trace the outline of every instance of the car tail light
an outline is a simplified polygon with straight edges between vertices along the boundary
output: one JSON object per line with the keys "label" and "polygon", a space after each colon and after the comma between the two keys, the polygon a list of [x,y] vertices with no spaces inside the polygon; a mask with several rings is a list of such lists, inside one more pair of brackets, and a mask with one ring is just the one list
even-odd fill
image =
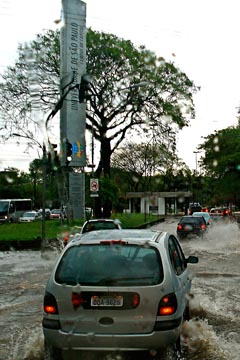
{"label": "car tail light", "polygon": [[135,293],[133,294],[132,303],[132,307],[135,308],[139,305],[140,301],[140,297],[139,294]]}
{"label": "car tail light", "polygon": [[206,225],[205,224],[201,224],[201,229],[204,230],[206,229]]}
{"label": "car tail light", "polygon": [[73,292],[72,295],[72,303],[74,308],[78,308],[79,307],[84,303],[84,299],[81,293],[77,293]]}
{"label": "car tail light", "polygon": [[161,316],[171,315],[175,313],[177,309],[177,299],[175,294],[174,293],[170,293],[170,294],[164,296],[160,301],[158,311],[158,315]]}
{"label": "car tail light", "polygon": [[44,297],[44,311],[48,314],[58,314],[58,308],[57,303],[55,298],[52,294],[47,292]]}
{"label": "car tail light", "polygon": [[178,224],[177,229],[179,230],[183,230],[183,226],[180,224]]}

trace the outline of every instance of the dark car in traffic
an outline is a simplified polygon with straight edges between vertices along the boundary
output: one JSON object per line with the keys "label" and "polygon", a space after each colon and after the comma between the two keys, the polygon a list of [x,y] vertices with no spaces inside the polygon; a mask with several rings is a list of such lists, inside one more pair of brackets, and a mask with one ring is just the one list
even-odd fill
{"label": "dark car in traffic", "polygon": [[230,208],[226,207],[214,207],[216,208],[211,208],[210,213],[212,215],[225,216],[229,216],[231,215],[231,211]]}
{"label": "dark car in traffic", "polygon": [[203,237],[206,234],[207,230],[207,225],[205,220],[203,216],[198,216],[186,215],[188,216],[183,216],[179,221],[177,227],[177,235],[179,239],[181,239],[192,236],[199,236]]}
{"label": "dark car in traffic", "polygon": [[232,211],[232,215],[231,218],[232,222],[237,224],[240,229],[240,211],[234,211],[233,213]]}
{"label": "dark car in traffic", "polygon": [[213,221],[216,222],[222,221],[227,219],[227,220],[231,218],[232,217],[232,213],[230,209],[231,208],[225,207],[215,207],[210,209],[210,215]]}
{"label": "dark car in traffic", "polygon": [[198,212],[202,211],[202,207],[199,202],[194,202],[189,204],[188,215],[192,215],[194,212]]}

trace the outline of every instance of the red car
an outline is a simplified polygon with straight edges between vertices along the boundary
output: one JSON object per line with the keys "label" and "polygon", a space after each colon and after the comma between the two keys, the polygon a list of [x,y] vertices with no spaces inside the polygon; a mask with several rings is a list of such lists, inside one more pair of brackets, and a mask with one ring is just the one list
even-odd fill
{"label": "red car", "polygon": [[64,215],[61,209],[53,209],[50,214],[49,217],[49,219],[63,219],[64,217]]}

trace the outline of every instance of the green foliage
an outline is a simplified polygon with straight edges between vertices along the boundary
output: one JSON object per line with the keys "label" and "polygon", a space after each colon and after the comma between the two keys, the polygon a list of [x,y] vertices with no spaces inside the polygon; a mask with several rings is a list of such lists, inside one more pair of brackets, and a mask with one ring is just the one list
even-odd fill
{"label": "green foliage", "polygon": [[118,188],[115,183],[111,179],[107,177],[104,177],[100,179],[99,190],[100,195],[103,202],[103,203],[108,199],[110,199],[113,205],[118,203],[118,197],[119,193]]}
{"label": "green foliage", "polygon": [[[139,48],[135,47],[131,41],[122,39],[114,35],[98,32],[88,29],[87,34],[87,72],[93,76],[93,85],[88,95],[89,103],[86,122],[86,129],[91,132],[100,144],[100,160],[96,173],[96,177],[110,177],[110,164],[111,156],[127,136],[133,133],[154,135],[163,150],[169,149],[172,155],[176,149],[176,134],[178,130],[188,125],[194,115],[193,96],[197,89],[192,81],[172,63],[167,62],[143,46]],[[49,30],[39,35],[27,45],[19,45],[19,60],[3,74],[0,86],[0,110],[5,115],[4,123],[6,130],[2,137],[9,138],[13,132],[18,131],[30,140],[29,146],[39,137],[43,116],[37,121],[32,115],[39,110],[42,115],[47,113],[56,102],[59,94],[60,54],[59,32]],[[113,198],[112,194],[108,193],[108,202]]]}
{"label": "green foliage", "polygon": [[221,130],[207,136],[204,142],[198,147],[205,152],[205,156],[202,159],[202,166],[204,173],[211,177],[212,188],[215,202],[220,204],[229,203],[240,204],[240,193],[239,189],[240,173],[240,128],[238,124],[236,127],[232,126]]}
{"label": "green foliage", "polygon": [[111,217],[111,218],[120,220],[123,228],[133,228],[141,226],[148,222],[155,221],[159,218],[155,215],[150,214],[132,213],[113,213]]}
{"label": "green foliage", "polygon": [[4,171],[0,172],[0,198],[6,198],[27,198],[31,197],[32,193],[32,185],[31,176],[14,168],[9,168]]}
{"label": "green foliage", "polygon": [[[99,172],[109,166],[110,156],[125,138],[127,133],[131,130],[153,134],[158,141],[160,145],[174,146],[177,127],[181,128],[187,125],[194,111],[192,101],[192,96],[196,88],[186,75],[176,68],[173,63],[168,63],[162,58],[158,57],[144,47],[137,48],[130,42],[110,34],[95,32],[89,29],[87,36],[87,71],[94,76],[94,90],[90,99],[90,107],[87,117],[87,129],[92,131],[93,126],[94,135],[101,145],[102,160],[99,165]],[[105,141],[111,142],[111,147],[107,148]]]}
{"label": "green foliage", "polygon": [[[164,141],[164,137],[175,136],[174,124],[180,128],[187,125],[194,111],[192,100],[192,96],[196,89],[192,81],[171,63],[168,63],[143,47],[137,48],[128,40],[121,39],[114,35],[102,33],[88,29],[87,36],[87,72],[93,75],[94,81],[94,90],[90,99],[90,105],[87,117],[87,129],[91,131],[93,127],[95,137],[102,144],[106,138],[111,142],[114,138],[114,145],[110,150],[110,154],[103,153],[109,157],[114,150],[125,137],[130,128],[143,129],[149,131],[155,129],[155,135]],[[34,135],[34,131],[30,128],[30,124],[34,126],[36,130],[38,124],[31,119],[31,112],[37,103],[43,112],[50,110],[58,95],[60,67],[60,49],[59,32],[49,30],[39,35],[27,45],[20,45],[18,50],[19,56],[15,66],[9,67],[2,77],[1,88],[1,109],[5,116],[6,128],[6,137],[11,136],[12,129],[19,131],[27,131],[27,135]],[[103,158],[101,164],[104,168],[104,162],[110,160]],[[168,118],[163,119],[163,115]]]}
{"label": "green foliage", "polygon": [[198,147],[205,152],[205,156],[202,160],[202,167],[206,173],[216,178],[220,178],[224,176],[226,172],[237,171],[240,166],[240,130],[239,126],[235,127],[230,127],[219,131],[215,131],[214,134],[211,134],[204,138],[206,140]]}

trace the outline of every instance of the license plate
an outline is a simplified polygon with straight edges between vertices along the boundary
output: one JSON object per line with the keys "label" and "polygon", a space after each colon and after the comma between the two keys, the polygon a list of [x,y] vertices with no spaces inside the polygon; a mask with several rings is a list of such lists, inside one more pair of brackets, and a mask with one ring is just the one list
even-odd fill
{"label": "license plate", "polygon": [[123,306],[123,297],[121,296],[112,297],[104,296],[92,296],[91,299],[91,306],[114,306],[119,307]]}
{"label": "license plate", "polygon": [[194,228],[190,225],[185,225],[184,228],[185,231],[192,231],[193,229]]}

